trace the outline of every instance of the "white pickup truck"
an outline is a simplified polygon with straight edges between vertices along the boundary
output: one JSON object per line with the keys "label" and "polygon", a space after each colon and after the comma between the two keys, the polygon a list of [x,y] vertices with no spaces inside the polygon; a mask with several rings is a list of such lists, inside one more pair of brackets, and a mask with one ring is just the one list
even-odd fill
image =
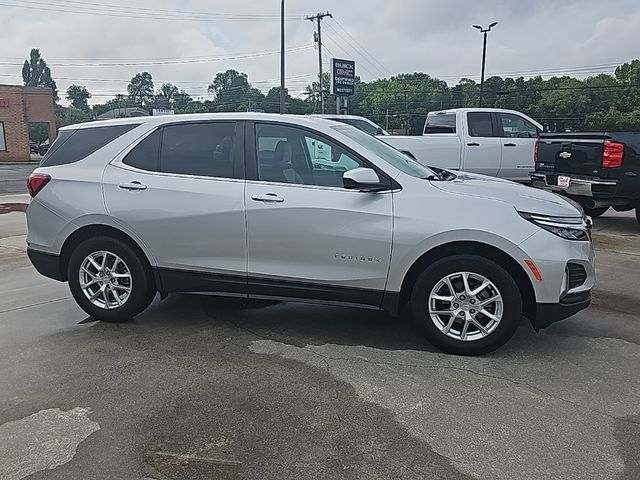
{"label": "white pickup truck", "polygon": [[407,136],[387,135],[377,137],[386,143],[407,154],[424,165],[487,175],[524,183],[530,183],[529,173],[535,170],[534,159],[534,151],[537,138],[543,127],[538,123],[520,112],[500,109],[455,109],[428,113],[423,135],[419,136]]}

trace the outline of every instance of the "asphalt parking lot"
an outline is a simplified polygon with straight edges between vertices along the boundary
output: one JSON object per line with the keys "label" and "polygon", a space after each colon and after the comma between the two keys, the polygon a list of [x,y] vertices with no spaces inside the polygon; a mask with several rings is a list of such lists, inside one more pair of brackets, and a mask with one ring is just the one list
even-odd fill
{"label": "asphalt parking lot", "polygon": [[0,479],[35,479],[335,479],[625,479],[640,479],[640,228],[632,214],[610,213],[596,222],[599,284],[591,308],[538,334],[524,321],[515,338],[497,353],[478,358],[445,356],[432,349],[409,323],[377,312],[298,304],[246,302],[178,294],[154,305],[130,324],[105,324],[89,320],[72,300],[66,286],[39,276],[26,258],[24,241],[26,196],[0,196]]}

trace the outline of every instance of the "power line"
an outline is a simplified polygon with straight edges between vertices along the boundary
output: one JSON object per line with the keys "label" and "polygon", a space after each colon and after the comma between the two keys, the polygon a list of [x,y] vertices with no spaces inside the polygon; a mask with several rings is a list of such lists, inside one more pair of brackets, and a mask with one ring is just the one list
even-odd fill
{"label": "power line", "polygon": [[333,19],[340,29],[345,32],[346,35],[352,39],[354,43],[360,47],[362,51],[372,59],[380,67],[382,72],[386,72],[385,75],[389,74],[389,70],[372,54],[353,36],[350,33],[338,19]]}
{"label": "power line", "polygon": [[356,55],[358,57],[380,73],[382,73],[382,77],[386,77],[387,73],[367,58],[366,54],[364,54],[351,42],[330,24],[326,25],[342,40],[344,44],[349,46]]}
{"label": "power line", "polygon": [[[280,54],[280,50],[266,51],[254,52],[232,56],[213,57],[197,59],[181,59],[161,61],[136,62],[126,63],[128,62],[112,63],[95,62],[77,63],[50,63],[49,66],[54,67],[109,67],[138,66],[173,65],[192,64],[207,63],[254,58],[277,55]],[[292,53],[312,49],[314,45],[307,45],[305,46],[293,47],[285,51],[288,53]],[[16,63],[0,62],[0,66],[21,66],[23,63]]]}
{"label": "power line", "polygon": [[329,11],[323,13],[321,12],[311,16],[306,16],[305,19],[317,23],[317,29],[315,39],[318,46],[319,72],[319,89],[320,93],[321,113],[324,114],[325,110],[324,92],[323,85],[323,72],[322,49],[322,38],[321,23],[324,18],[333,16]]}
{"label": "power line", "polygon": [[[213,14],[183,15],[177,15],[174,13],[147,13],[140,11],[126,9],[131,7],[114,5],[105,7],[104,5],[88,7],[84,7],[76,2],[72,5],[56,3],[54,1],[46,2],[40,2],[33,0],[18,0],[22,4],[4,3],[0,3],[3,6],[30,10],[47,11],[58,13],[67,13],[84,15],[103,16],[120,18],[154,20],[170,20],[204,22],[255,22],[253,23],[279,21],[279,17],[253,17],[237,15],[233,16],[213,16]],[[300,17],[292,17],[291,19],[300,19]]]}

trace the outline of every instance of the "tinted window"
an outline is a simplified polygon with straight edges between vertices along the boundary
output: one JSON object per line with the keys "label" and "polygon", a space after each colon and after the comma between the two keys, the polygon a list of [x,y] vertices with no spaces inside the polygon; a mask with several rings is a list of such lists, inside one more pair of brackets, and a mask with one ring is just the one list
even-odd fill
{"label": "tinted window", "polygon": [[491,114],[487,112],[472,112],[467,114],[468,118],[469,134],[473,137],[493,137],[493,132]]}
{"label": "tinted window", "polygon": [[161,172],[225,178],[235,178],[234,148],[236,143],[236,123],[208,123],[173,125],[164,128],[162,139],[162,147],[160,167]]}
{"label": "tinted window", "polygon": [[427,117],[427,121],[425,127],[425,134],[456,133],[456,114],[431,114]]}
{"label": "tinted window", "polygon": [[161,130],[157,130],[144,139],[132,150],[126,156],[123,161],[125,164],[142,170],[151,171],[157,171],[160,148]]}
{"label": "tinted window", "polygon": [[499,115],[504,137],[515,138],[533,138],[538,136],[538,129],[532,123],[517,115],[513,114],[501,114]]}
{"label": "tinted window", "polygon": [[70,164],[81,160],[92,154],[124,134],[138,126],[140,124],[127,124],[101,127],[85,128],[73,130],[63,130],[42,160],[41,166],[52,166]]}
{"label": "tinted window", "polygon": [[320,136],[298,128],[280,125],[256,124],[256,147],[258,174],[259,180],[281,183],[335,187],[343,187],[343,175],[345,171],[364,166],[363,162],[335,143]]}

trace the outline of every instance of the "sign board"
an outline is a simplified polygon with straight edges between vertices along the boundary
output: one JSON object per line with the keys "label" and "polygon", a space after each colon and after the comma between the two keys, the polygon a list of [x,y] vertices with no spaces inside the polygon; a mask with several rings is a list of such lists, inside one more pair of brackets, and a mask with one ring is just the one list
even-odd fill
{"label": "sign board", "polygon": [[176,112],[172,109],[152,109],[152,116],[170,115],[174,115],[175,113]]}
{"label": "sign board", "polygon": [[355,93],[355,62],[356,61],[332,58],[331,61],[331,94],[338,96],[353,96]]}
{"label": "sign board", "polygon": [[10,99],[8,98],[0,98],[0,107],[3,108],[9,108],[11,105]]}

